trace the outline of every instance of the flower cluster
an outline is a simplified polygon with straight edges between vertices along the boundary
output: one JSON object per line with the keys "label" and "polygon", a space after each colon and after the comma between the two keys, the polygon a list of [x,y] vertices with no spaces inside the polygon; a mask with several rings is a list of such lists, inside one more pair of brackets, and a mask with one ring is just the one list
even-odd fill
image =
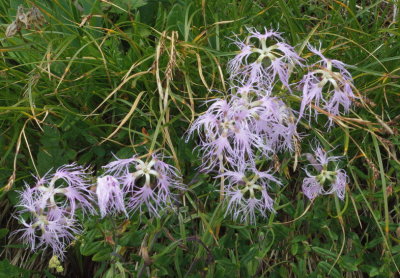
{"label": "flower cluster", "polygon": [[293,145],[298,136],[293,112],[283,101],[278,98],[266,95],[263,92],[248,86],[236,88],[236,93],[232,94],[230,100],[220,99],[216,99],[205,113],[196,119],[189,130],[189,135],[193,134],[195,131],[203,135],[199,147],[203,155],[203,169],[208,171],[212,170],[219,165],[219,161],[225,159],[230,163],[239,165],[251,160],[251,162],[263,155],[277,152],[283,149],[293,150]]}
{"label": "flower cluster", "polygon": [[54,254],[63,257],[64,248],[74,239],[74,235],[80,232],[80,228],[75,217],[75,211],[79,208],[88,213],[93,213],[94,209],[92,205],[92,194],[89,189],[90,183],[84,168],[75,164],[69,164],[57,169],[54,174],[47,173],[44,177],[38,178],[34,188],[26,184],[25,189],[20,192],[20,202],[16,205],[20,208],[18,218],[24,227],[14,232],[22,232],[22,239],[26,243],[34,250],[41,248],[51,248]]}
{"label": "flower cluster", "polygon": [[[13,233],[21,233],[22,240],[29,245],[32,251],[42,248],[42,249],[51,248],[54,256],[63,258],[65,248],[81,231],[80,224],[76,217],[76,210],[81,210],[86,214],[96,214],[94,193],[90,189],[93,185],[85,168],[74,164],[69,164],[59,168],[52,174],[48,173],[41,178],[36,178],[36,184],[32,187],[26,184],[25,189],[20,192],[19,208],[17,217],[24,226]],[[106,169],[105,174],[97,178],[96,197],[101,217],[111,214],[123,213],[128,217],[128,211],[142,210],[146,208],[151,215],[160,217],[160,210],[170,205],[174,196],[171,189],[184,189],[177,171],[174,167],[162,161],[163,157],[158,154],[152,154],[150,161],[144,161],[135,156],[128,159],[117,159],[103,167]]]}
{"label": "flower cluster", "polygon": [[[292,111],[279,98],[263,95],[252,88],[240,87],[229,102],[222,99],[216,100],[205,113],[196,120],[189,131],[191,135],[195,131],[202,133],[199,147],[203,156],[203,170],[208,172],[218,167],[219,177],[226,176],[229,183],[225,185],[224,192],[228,199],[228,206],[227,210],[233,214],[233,218],[254,223],[256,218],[255,214],[258,210],[262,216],[266,216],[265,210],[273,211],[273,200],[268,194],[267,179],[280,185],[280,182],[271,175],[257,170],[256,161],[261,158],[286,149],[293,150],[294,141],[298,138]],[[256,173],[254,177],[248,179],[246,173]]]}
{"label": "flower cluster", "polygon": [[[265,166],[259,166],[260,161],[266,162],[273,156],[285,151],[293,152],[301,138],[297,130],[297,124],[307,113],[310,117],[323,109],[328,117],[328,125],[333,126],[332,117],[340,115],[341,111],[348,113],[355,96],[352,90],[352,79],[343,62],[326,58],[321,51],[309,45],[309,50],[320,60],[310,66],[306,66],[306,60],[296,53],[295,48],[284,41],[281,33],[266,29],[262,33],[252,28],[248,28],[249,36],[244,40],[237,39],[234,43],[241,49],[238,53],[228,64],[228,70],[230,74],[231,86],[230,92],[227,96],[208,101],[209,108],[193,122],[188,132],[190,138],[194,132],[200,135],[198,147],[202,156],[202,170],[206,172],[218,171],[217,178],[226,177],[226,183],[221,193],[227,198],[227,211],[232,214],[233,218],[252,223],[256,222],[256,212],[261,216],[266,216],[266,211],[273,211],[273,201],[268,192],[270,182],[280,186],[281,182],[270,173]],[[320,175],[312,176],[307,172],[308,178],[305,179],[304,192],[307,197],[336,192],[339,198],[343,199],[347,177],[344,170],[327,171],[327,165],[321,162],[320,165],[323,169]],[[288,102],[288,94],[293,95],[292,99],[300,99],[299,111],[294,110]],[[291,81],[292,73],[300,74],[295,69],[308,70],[299,82]],[[331,182],[331,188],[325,191],[322,185],[326,182]],[[317,147],[317,159],[322,159],[323,152]],[[295,88],[302,88],[298,98]],[[325,158],[329,161],[335,161],[335,157]],[[276,89],[278,82],[283,86]]]}
{"label": "flower cluster", "polygon": [[[342,62],[326,58],[319,49],[308,46],[309,50],[320,60],[310,66],[306,66],[307,61],[297,54],[294,47],[284,41],[281,33],[266,29],[261,33],[254,29],[248,29],[250,35],[244,40],[234,41],[241,51],[228,63],[231,87],[227,96],[208,101],[208,109],[194,121],[188,131],[187,140],[195,133],[199,134],[198,148],[202,159],[201,169],[205,172],[217,172],[216,178],[220,178],[222,184],[220,193],[227,203],[227,214],[231,214],[234,220],[255,223],[258,216],[267,217],[267,212],[275,212],[272,190],[283,184],[267,164],[284,152],[299,152],[298,144],[301,138],[298,131],[298,124],[301,119],[315,117],[323,110],[328,117],[327,126],[334,126],[333,118],[343,113],[348,113],[355,96],[352,89],[352,78]],[[147,211],[151,216],[160,217],[162,210],[172,205],[176,198],[173,192],[184,189],[178,169],[163,161],[167,158],[157,152],[140,157],[117,158],[103,167],[104,173],[98,177],[95,193],[90,190],[92,186],[86,169],[75,164],[66,165],[38,179],[34,187],[27,185],[20,195],[18,216],[23,226],[20,230],[23,240],[30,245],[32,250],[50,247],[55,255],[62,257],[65,248],[81,230],[76,215],[78,209],[87,214],[97,213],[93,203],[96,199],[101,217],[120,213],[127,216],[131,213]],[[310,200],[320,195],[335,194],[343,201],[348,178],[346,172],[338,167],[339,157],[331,156],[318,145],[311,154],[304,154],[311,163],[306,169],[302,187],[304,193]],[[299,75],[298,68],[307,72],[296,81],[291,80],[293,73]],[[299,110],[293,109],[289,100],[299,100]],[[18,21],[26,24],[23,18],[19,16]],[[40,16],[36,15],[36,21],[40,21]],[[277,90],[275,84],[281,84]]]}

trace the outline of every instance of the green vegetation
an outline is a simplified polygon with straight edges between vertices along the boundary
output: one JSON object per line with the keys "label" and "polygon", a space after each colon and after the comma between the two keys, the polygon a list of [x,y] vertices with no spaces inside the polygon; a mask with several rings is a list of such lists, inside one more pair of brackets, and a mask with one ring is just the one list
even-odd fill
{"label": "green vegetation", "polygon": [[[0,277],[154,277],[394,277],[400,273],[400,216],[399,197],[400,163],[399,159],[400,85],[400,38],[398,1],[354,0],[342,1],[284,0],[159,0],[117,0],[113,1],[81,0],[70,1],[0,0],[2,31],[0,41]],[[274,158],[276,169],[284,184],[274,192],[276,213],[251,225],[236,222],[224,214],[226,203],[219,201],[219,180],[197,170],[201,163],[194,138],[185,143],[185,132],[196,117],[207,109],[204,102],[222,94],[229,94],[226,65],[238,49],[231,43],[235,33],[242,39],[247,35],[245,27],[278,29],[302,56],[312,56],[305,45],[322,43],[325,56],[347,63],[362,101],[357,101],[350,113],[329,130],[323,125],[301,121],[298,132],[308,135],[302,139],[301,153],[311,152],[309,142],[314,138],[320,140],[325,148],[343,157],[341,166],[350,177],[344,202],[332,195],[320,196],[311,202],[302,194],[303,166],[309,162],[301,155],[286,153]],[[33,183],[32,174],[42,176],[50,169],[75,161],[90,168],[94,173],[102,174],[102,166],[113,160],[113,153],[120,157],[162,149],[170,157],[169,162],[180,170],[188,190],[181,193],[176,211],[166,210],[160,219],[137,213],[127,219],[122,215],[115,217],[81,216],[85,231],[68,247],[64,263],[55,261],[50,250],[31,252],[12,232],[22,226],[13,216],[18,195],[25,182]],[[14,19],[21,4],[28,8],[36,6],[44,16],[46,23],[25,29],[7,38],[5,31]],[[298,107],[299,103],[293,98],[292,105]]]}

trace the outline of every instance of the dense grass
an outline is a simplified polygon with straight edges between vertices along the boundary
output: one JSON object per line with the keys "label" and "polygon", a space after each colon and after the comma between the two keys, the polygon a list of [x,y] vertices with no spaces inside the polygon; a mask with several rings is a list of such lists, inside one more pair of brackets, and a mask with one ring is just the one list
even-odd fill
{"label": "dense grass", "polygon": [[[48,22],[38,30],[23,30],[22,34],[7,38],[1,35],[0,58],[0,224],[0,277],[38,276],[55,277],[55,269],[48,269],[51,251],[32,253],[16,238],[8,235],[20,226],[12,215],[23,181],[32,182],[31,173],[42,175],[50,169],[74,161],[90,166],[95,173],[101,174],[101,166],[112,160],[112,153],[122,156],[161,149],[171,157],[171,162],[181,170],[188,190],[180,196],[181,203],[177,213],[167,211],[160,219],[136,215],[127,220],[122,217],[115,219],[84,218],[85,231],[68,250],[61,277],[204,277],[395,277],[400,265],[399,186],[400,163],[398,159],[400,139],[398,132],[400,107],[399,84],[400,34],[395,1],[310,1],[191,0],[173,1],[112,1],[113,5],[93,0],[65,1],[44,1],[0,0],[0,11],[3,31],[14,18],[18,5],[37,5]],[[199,154],[194,150],[196,139],[185,142],[185,131],[196,116],[205,110],[204,101],[228,92],[226,63],[237,51],[231,40],[234,32],[243,38],[246,34],[245,26],[280,28],[288,42],[304,55],[309,55],[305,43],[322,44],[325,55],[349,63],[355,85],[363,98],[347,117],[342,117],[334,128],[329,131],[323,125],[300,123],[300,131],[309,135],[302,140],[301,151],[307,153],[312,138],[318,138],[327,149],[334,149],[335,155],[344,155],[343,165],[350,177],[345,200],[341,201],[333,196],[322,196],[310,203],[301,192],[303,158],[299,155],[297,168],[291,153],[276,157],[277,170],[284,179],[284,185],[275,192],[275,214],[253,226],[237,223],[224,216],[224,203],[219,203],[218,180],[194,170],[200,165]]]}

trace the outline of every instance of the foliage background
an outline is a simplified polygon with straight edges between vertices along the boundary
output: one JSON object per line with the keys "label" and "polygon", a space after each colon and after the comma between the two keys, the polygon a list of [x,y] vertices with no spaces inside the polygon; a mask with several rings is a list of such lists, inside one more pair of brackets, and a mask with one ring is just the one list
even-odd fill
{"label": "foliage background", "polygon": [[[399,82],[400,34],[397,1],[350,0],[346,1],[278,0],[261,1],[243,0],[161,0],[118,0],[114,1],[74,0],[12,1],[0,0],[2,31],[14,19],[18,5],[37,6],[46,17],[47,24],[39,30],[22,31],[22,36],[7,38],[0,36],[0,224],[0,277],[131,277],[367,277],[395,277],[400,263],[399,188]],[[196,114],[206,110],[203,101],[227,92],[226,63],[236,50],[230,39],[236,33],[243,38],[246,34],[245,26],[280,28],[286,40],[307,56],[306,42],[317,44],[321,41],[326,55],[349,64],[358,89],[368,105],[359,105],[331,131],[327,132],[323,124],[311,126],[303,122],[299,130],[310,135],[303,139],[302,152],[309,152],[309,141],[316,136],[337,154],[346,156],[344,166],[351,178],[345,201],[341,202],[331,196],[319,197],[311,204],[301,192],[302,157],[296,170],[289,154],[277,158],[277,169],[285,181],[284,186],[275,192],[277,214],[253,226],[239,224],[223,217],[224,205],[218,202],[217,181],[195,170],[199,165],[198,153],[194,152],[195,140],[185,143],[184,133]],[[101,167],[112,159],[112,153],[122,156],[163,148],[182,173],[189,190],[180,196],[181,204],[177,213],[166,212],[161,219],[134,216],[130,219],[84,219],[85,231],[68,250],[63,272],[58,274],[47,266],[52,252],[31,253],[15,238],[8,234],[19,227],[12,214],[23,181],[32,182],[31,173],[42,175],[50,169],[72,161],[91,166],[94,172],[101,173]]]}

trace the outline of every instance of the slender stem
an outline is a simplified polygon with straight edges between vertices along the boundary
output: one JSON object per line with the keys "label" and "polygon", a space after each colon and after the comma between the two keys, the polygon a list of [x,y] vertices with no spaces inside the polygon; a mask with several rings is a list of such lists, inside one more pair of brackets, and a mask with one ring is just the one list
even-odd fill
{"label": "slender stem", "polygon": [[[220,199],[220,205],[223,203],[224,199],[224,184],[225,180],[224,176],[221,176],[220,189],[220,196],[219,201]],[[223,155],[219,156],[219,172],[221,175],[224,171],[223,162]],[[221,225],[219,222],[216,226],[215,232],[216,238],[217,236],[218,238]]]}
{"label": "slender stem", "polygon": [[[384,206],[385,226],[385,230],[386,238],[389,239],[389,215],[387,187],[386,182],[385,174],[381,155],[378,143],[376,138],[374,134],[372,134],[372,138],[378,160],[380,176],[381,176],[382,188],[383,197],[384,201]],[[389,240],[388,243],[390,244]]]}
{"label": "slender stem", "polygon": [[[221,176],[220,187],[220,202],[222,203],[224,199],[224,184],[225,180],[224,176]],[[221,175],[224,171],[223,162],[223,158],[221,155],[219,158],[220,165],[219,166],[219,172]]]}

